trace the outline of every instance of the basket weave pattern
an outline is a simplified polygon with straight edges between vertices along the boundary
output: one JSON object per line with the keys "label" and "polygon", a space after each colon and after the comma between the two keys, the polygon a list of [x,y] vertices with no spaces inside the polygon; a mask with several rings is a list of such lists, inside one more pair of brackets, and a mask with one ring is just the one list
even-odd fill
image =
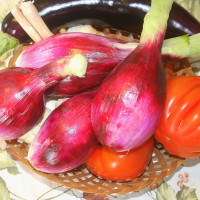
{"label": "basket weave pattern", "polygon": [[[11,141],[7,141],[7,148],[9,153],[38,174],[50,180],[71,188],[80,190],[84,192],[90,193],[111,194],[113,193],[118,194],[123,194],[134,191],[139,191],[149,186],[157,183],[165,177],[173,173],[176,168],[184,162],[184,159],[171,155],[164,149],[162,145],[156,142],[152,159],[149,164],[144,173],[138,178],[128,182],[121,183],[108,181],[96,176],[89,172],[85,164],[84,164],[73,170],[69,171],[65,173],[55,174],[51,174],[45,173],[38,171],[32,167],[27,159],[29,145],[25,143],[18,140]],[[186,60],[181,60],[173,63],[174,75],[194,75]],[[103,29],[104,33],[108,36],[115,37],[128,41],[136,40],[133,35],[115,30]]]}
{"label": "basket weave pattern", "polygon": [[156,142],[153,155],[151,161],[143,175],[138,178],[133,180],[134,181],[120,183],[116,182],[107,181],[90,173],[84,164],[77,168],[73,170],[69,171],[65,173],[55,174],[51,174],[45,173],[38,171],[32,167],[27,159],[27,156],[29,147],[26,143],[22,143],[16,140],[11,141],[7,141],[9,153],[16,157],[20,161],[38,174],[54,182],[56,182],[71,188],[80,190],[84,192],[91,193],[111,194],[113,193],[122,194],[127,193],[133,191],[139,191],[145,188],[150,185],[153,185],[172,173],[173,173],[176,168],[183,163],[184,159],[179,158],[171,155],[167,153],[163,146],[157,143]]}

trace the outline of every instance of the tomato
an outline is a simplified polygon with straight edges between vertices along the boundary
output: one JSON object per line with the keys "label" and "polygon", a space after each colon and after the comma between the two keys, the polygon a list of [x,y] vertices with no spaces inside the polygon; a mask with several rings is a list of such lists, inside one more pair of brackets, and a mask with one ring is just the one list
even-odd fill
{"label": "tomato", "polygon": [[94,174],[103,178],[107,180],[123,182],[132,180],[136,178],[142,174],[145,170],[152,156],[154,146],[153,142],[153,138],[151,138],[148,140],[142,145],[136,148],[129,151],[121,152],[117,152],[112,150],[105,146],[101,146],[94,151],[91,155],[86,161],[86,164],[89,170]]}
{"label": "tomato", "polygon": [[174,77],[168,80],[167,82],[166,103],[163,116],[159,125],[155,133],[155,137],[159,142],[163,144],[165,149],[170,153],[181,157],[188,158],[200,156],[200,77],[194,76],[181,76],[177,77]]}

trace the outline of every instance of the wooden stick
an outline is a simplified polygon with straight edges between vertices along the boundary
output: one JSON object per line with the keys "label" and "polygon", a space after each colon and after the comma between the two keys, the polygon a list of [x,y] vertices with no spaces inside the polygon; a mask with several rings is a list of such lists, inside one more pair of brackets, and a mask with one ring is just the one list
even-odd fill
{"label": "wooden stick", "polygon": [[31,37],[34,42],[38,42],[38,41],[42,40],[42,38],[39,34],[31,24],[26,18],[23,14],[21,10],[20,10],[18,6],[16,6],[11,12],[15,18],[27,34]]}
{"label": "wooden stick", "polygon": [[26,18],[32,25],[34,27],[41,37],[43,39],[53,35],[53,33],[52,33],[44,22],[40,15],[39,15],[38,11],[31,1],[27,1],[29,2],[23,2],[21,3],[19,8],[23,11],[22,12]]}

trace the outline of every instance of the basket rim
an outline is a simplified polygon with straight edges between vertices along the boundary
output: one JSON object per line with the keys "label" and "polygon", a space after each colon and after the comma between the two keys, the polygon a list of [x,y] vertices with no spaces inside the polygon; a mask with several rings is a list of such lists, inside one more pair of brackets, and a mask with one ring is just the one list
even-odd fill
{"label": "basket rim", "polygon": [[[169,154],[160,143],[155,143],[154,154],[157,156],[152,158],[147,168],[141,176],[131,181],[127,182],[111,182],[100,178],[92,174],[91,172],[85,173],[89,177],[84,179],[94,184],[90,186],[87,181],[86,186],[80,186],[76,181],[75,183],[71,177],[69,181],[63,181],[62,176],[68,175],[70,173],[75,174],[78,179],[82,178],[80,174],[86,167],[85,163],[77,168],[64,173],[56,174],[50,174],[39,171],[32,167],[26,157],[27,157],[28,144],[19,142],[19,140],[14,140],[10,141],[6,141],[7,145],[7,150],[11,156],[15,156],[19,161],[28,167],[33,171],[38,174],[46,178],[51,181],[58,183],[70,188],[77,189],[81,191],[89,193],[106,194],[111,194],[115,193],[119,194],[123,194],[134,191],[139,191],[149,186],[157,183],[163,179],[164,177],[168,176],[173,173],[175,169],[183,163],[185,159]],[[127,39],[131,34],[134,41],[138,41],[139,36],[120,30],[109,28],[98,27],[97,30],[103,31],[102,30],[106,31],[106,36],[111,37],[115,36],[120,39],[119,36],[125,36]],[[154,170],[153,160],[155,158],[159,161],[156,166],[161,166],[159,171],[162,171],[160,175],[156,175],[156,172],[150,170]],[[95,185],[95,179],[99,180],[100,185]],[[137,180],[141,180],[140,181],[137,186],[138,187],[134,186]],[[147,174],[152,177],[150,181]],[[104,185],[109,183],[109,187]],[[97,187],[101,187],[101,189],[97,189]],[[166,164],[171,162],[171,165]],[[164,160],[166,162],[160,162]],[[116,187],[118,189],[112,189]],[[83,182],[80,183],[83,184]]]}
{"label": "basket rim", "polygon": [[[160,170],[162,171],[160,175],[154,175],[158,172],[152,171],[151,172],[152,168],[149,169],[147,168],[141,176],[131,181],[127,182],[118,182],[108,181],[97,176],[92,174],[87,168],[85,164],[83,164],[76,168],[72,170],[62,173],[54,174],[46,173],[39,171],[32,167],[32,166],[27,159],[29,145],[25,143],[18,140],[14,140],[10,141],[6,141],[7,145],[7,150],[9,154],[13,157],[17,158],[18,160],[29,168],[37,174],[42,176],[46,178],[51,181],[58,183],[70,188],[79,190],[83,192],[91,193],[104,194],[124,194],[130,192],[135,192],[144,189],[149,186],[157,183],[174,172],[175,169],[183,163],[185,159],[169,154],[160,143],[156,142],[154,146],[154,154],[157,155],[155,159],[159,157],[161,158],[161,161],[157,162],[156,165],[161,165]],[[74,182],[73,179],[78,179],[85,176],[89,176],[84,180],[87,180],[87,184],[83,182]],[[69,176],[70,173],[72,177],[69,181],[63,181],[62,176]],[[101,185],[98,184],[94,185],[89,185],[88,182],[92,181],[93,184],[95,180],[101,183]],[[107,186],[102,185],[108,184],[113,187],[117,187],[116,189],[114,188],[113,189]],[[154,159],[152,155],[152,159],[147,167],[149,167],[152,163]],[[23,157],[21,151],[24,151],[25,148],[27,151],[22,153],[27,155]],[[147,172],[152,178],[148,180]],[[81,174],[84,170],[87,170],[87,173]],[[172,164],[168,166],[166,163],[168,162]],[[169,158],[164,159],[164,155]],[[97,187],[101,187],[101,189],[97,189]],[[138,179],[141,182],[137,183]],[[85,186],[80,186],[83,184]]]}

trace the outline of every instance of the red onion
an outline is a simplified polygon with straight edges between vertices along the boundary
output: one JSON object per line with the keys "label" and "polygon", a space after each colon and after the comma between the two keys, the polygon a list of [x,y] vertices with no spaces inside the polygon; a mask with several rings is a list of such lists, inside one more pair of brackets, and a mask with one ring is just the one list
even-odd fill
{"label": "red onion", "polygon": [[75,55],[62,58],[50,63],[43,67],[33,71],[29,71],[28,69],[20,68],[7,68],[0,71],[0,97],[0,138],[7,140],[16,139],[23,135],[31,129],[43,114],[45,101],[44,93],[46,89],[54,85],[59,81],[69,75],[83,76],[86,71],[87,62],[85,57],[80,54]]}
{"label": "red onion", "polygon": [[[87,72],[84,78],[72,77],[69,76],[54,87],[49,89],[47,92],[48,95],[55,96],[70,96],[78,93],[92,88],[100,84],[107,74],[112,69],[116,66],[116,63],[120,62],[122,58],[124,58],[130,50],[123,50],[123,53],[117,46],[115,47],[114,43],[119,44],[124,41],[122,41],[112,38],[105,37],[92,34],[78,33],[67,33],[63,34],[58,34],[40,41],[26,48],[25,50],[17,60],[15,65],[18,66],[28,68],[38,68],[56,59],[67,55],[71,55],[75,53],[80,53],[86,56],[88,61],[88,67]],[[39,58],[38,55],[43,55]]]}
{"label": "red onion", "polygon": [[[64,79],[54,86],[47,91],[47,94],[53,96],[70,96],[84,91],[90,89],[99,85],[110,71],[129,54],[135,49],[138,44],[136,43],[126,43],[120,40],[92,34],[80,33],[66,33],[64,34],[58,34],[35,43],[26,48],[16,62],[16,66],[28,68],[38,68],[56,59],[64,56],[73,54],[78,52],[86,56],[88,60],[88,69],[86,74],[84,78],[72,77],[68,77]],[[180,58],[190,56],[192,56],[188,48],[192,45],[188,41],[188,36],[182,36],[175,38],[166,40],[163,46],[162,52],[163,56],[173,58]],[[199,48],[198,46],[198,53],[200,56]]]}
{"label": "red onion", "polygon": [[94,130],[100,143],[109,147],[117,151],[122,151],[129,150],[143,144],[146,140],[152,136],[157,126],[162,115],[165,101],[165,85],[166,79],[164,69],[162,65],[161,54],[161,48],[166,29],[167,21],[173,0],[152,0],[152,5],[150,11],[146,14],[145,20],[139,46],[117,66],[104,80],[98,89],[92,105],[92,122]]}
{"label": "red onion", "polygon": [[90,91],[92,92],[83,93],[75,96],[68,100],[63,103],[53,111],[44,123],[36,137],[33,142],[29,150],[29,154],[28,155],[30,163],[38,170],[49,173],[58,173],[67,171],[75,168],[80,165],[84,163],[87,157],[98,147],[98,143],[92,127],[90,114],[92,101],[96,91]]}

